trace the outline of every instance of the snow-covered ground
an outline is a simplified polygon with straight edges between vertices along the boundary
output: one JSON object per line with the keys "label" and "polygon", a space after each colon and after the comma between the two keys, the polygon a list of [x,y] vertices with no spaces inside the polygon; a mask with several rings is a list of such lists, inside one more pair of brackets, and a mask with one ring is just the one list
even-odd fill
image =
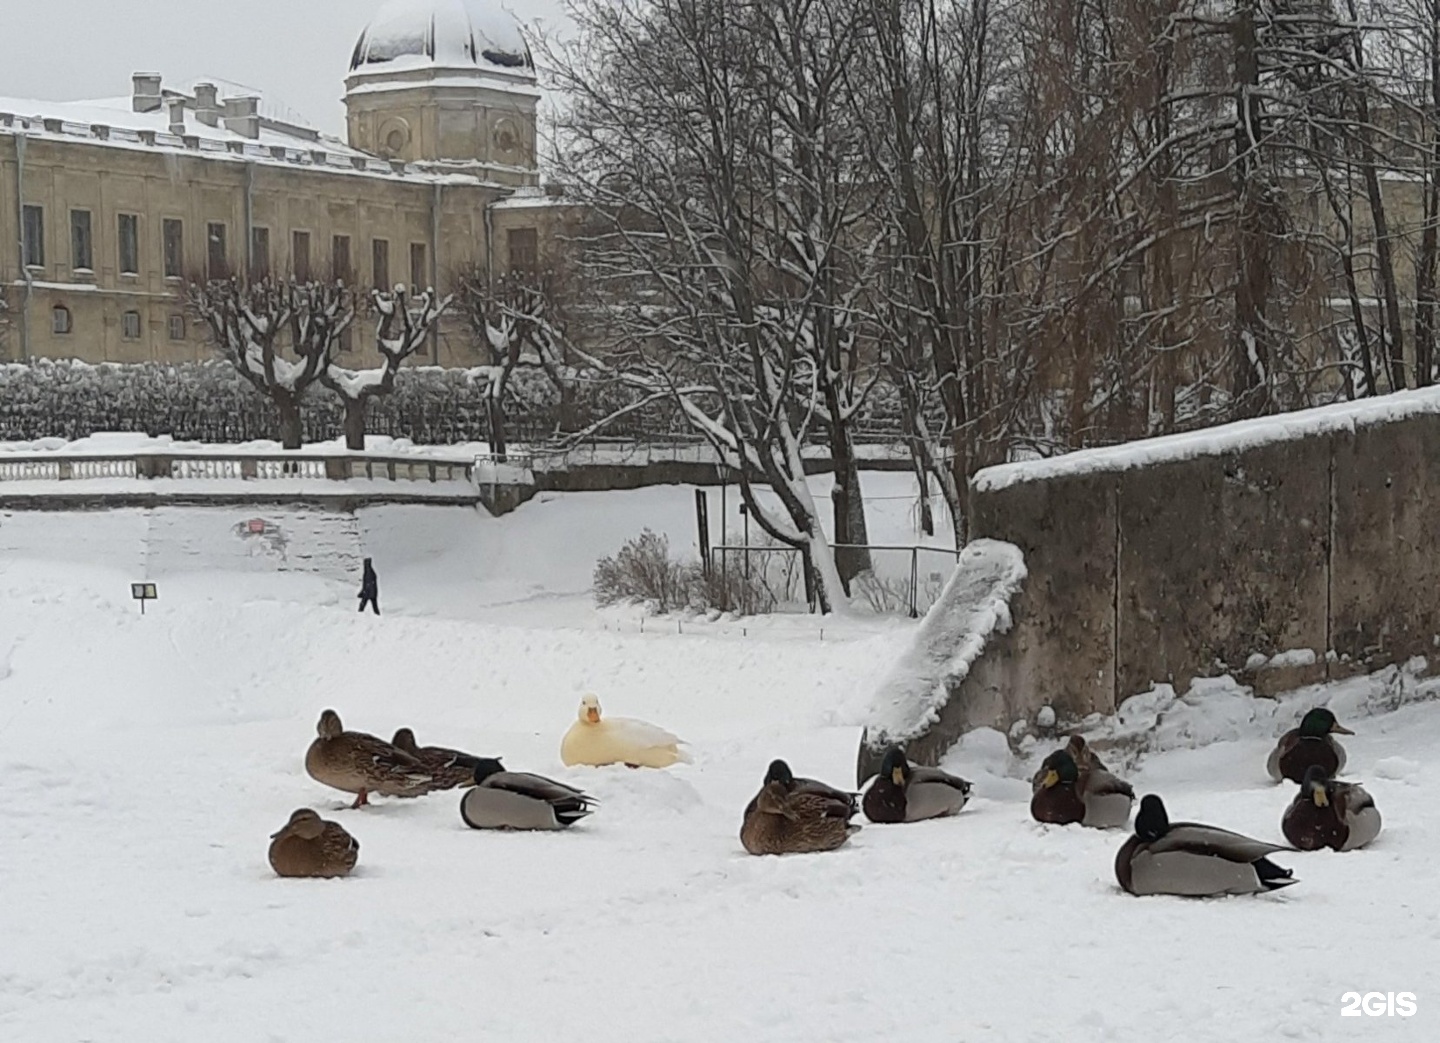
{"label": "snow-covered ground", "polygon": [[[1436,1039],[1440,994],[1430,987],[1440,950],[1434,762],[1440,747],[1440,706],[1420,702],[1380,714],[1374,700],[1350,699],[1350,772],[1375,794],[1387,827],[1371,850],[1283,856],[1303,882],[1273,896],[1215,901],[1130,898],[1117,891],[1111,866],[1122,835],[1032,823],[1025,772],[996,733],[974,733],[948,763],[975,781],[977,797],[957,820],[865,829],[841,852],[773,859],[747,857],[737,841],[740,813],[773,756],[838,785],[851,781],[859,729],[853,714],[915,632],[907,621],[786,619],[752,623],[656,620],[590,608],[584,590],[593,561],[647,524],[683,550],[693,544],[693,491],[679,488],[544,498],[500,520],[445,508],[363,511],[348,534],[316,520],[292,546],[315,556],[314,568],[277,573],[272,550],[231,547],[241,512],[168,511],[0,516],[0,1041],[23,1043],[467,1040],[1081,1041]],[[353,810],[306,776],[301,761],[321,709],[336,707],[348,726],[388,736],[397,727],[585,786],[603,801],[598,814],[563,835],[480,834],[462,827],[453,793]],[[1291,790],[1267,782],[1264,755],[1286,721],[1277,713],[1245,713],[1231,692],[1206,709],[1153,697],[1138,710],[1170,715],[1157,750],[1127,767],[1140,792],[1162,792],[1172,813],[1274,838]],[[597,692],[608,712],[645,717],[687,738],[696,762],[663,772],[562,768],[558,743],[583,692]],[[340,881],[279,881],[265,863],[267,836],[303,805],[345,823],[362,845],[357,873]],[[1341,1018],[1343,992],[1414,991],[1416,1017]],[[349,562],[361,548],[377,559],[384,617],[357,616]],[[899,492],[872,516],[877,538],[903,538],[909,510]],[[144,572],[162,596],[142,619],[127,594]]]}

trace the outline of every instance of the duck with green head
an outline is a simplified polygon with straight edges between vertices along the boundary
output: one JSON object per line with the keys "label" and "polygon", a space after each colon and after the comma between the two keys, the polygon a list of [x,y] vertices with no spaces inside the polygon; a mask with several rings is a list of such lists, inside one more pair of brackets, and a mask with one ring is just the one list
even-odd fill
{"label": "duck with green head", "polygon": [[1221,828],[1189,822],[1171,823],[1161,797],[1150,793],[1142,799],[1135,821],[1135,831],[1117,853],[1115,868],[1118,883],[1126,892],[1136,895],[1168,895],[1198,897],[1262,893],[1296,883],[1292,871],[1273,863],[1267,855],[1293,849],[1257,840]]}
{"label": "duck with green head", "polygon": [[1343,746],[1332,737],[1336,734],[1353,735],[1353,731],[1340,725],[1332,711],[1321,706],[1307,711],[1298,726],[1282,735],[1267,759],[1267,771],[1275,782],[1287,780],[1301,784],[1310,766],[1319,766],[1328,778],[1337,774],[1345,767],[1346,756]]}
{"label": "duck with green head", "polygon": [[1037,821],[1050,824],[1078,823],[1095,828],[1116,828],[1126,825],[1134,799],[1133,787],[1102,768],[1081,769],[1067,748],[1051,753],[1044,761],[1034,783],[1030,814]]}
{"label": "duck with green head", "polygon": [[957,814],[969,800],[972,786],[968,781],[937,768],[911,765],[900,748],[893,747],[886,751],[880,771],[864,795],[862,806],[866,818],[875,823],[891,823],[912,822]]}
{"label": "duck with green head", "polygon": [[1290,843],[1301,850],[1310,851],[1326,847],[1340,852],[1362,847],[1374,840],[1381,828],[1381,818],[1373,799],[1359,784],[1338,781],[1328,777],[1320,765],[1312,765],[1307,770],[1299,792],[1285,812],[1282,821],[1282,831]]}

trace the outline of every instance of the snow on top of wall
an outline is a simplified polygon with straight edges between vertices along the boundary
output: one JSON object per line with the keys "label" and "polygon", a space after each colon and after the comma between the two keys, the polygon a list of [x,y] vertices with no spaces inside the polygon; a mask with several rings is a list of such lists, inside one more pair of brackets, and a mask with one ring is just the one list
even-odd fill
{"label": "snow on top of wall", "polygon": [[1003,489],[1018,483],[1106,472],[1117,472],[1151,465],[1237,452],[1265,445],[1407,419],[1419,415],[1440,413],[1440,388],[1427,388],[1236,422],[1214,427],[1101,448],[1078,451],[1046,459],[1000,465],[980,470],[972,480],[974,490],[983,492]]}
{"label": "snow on top of wall", "polygon": [[884,742],[903,744],[919,735],[936,722],[953,688],[968,675],[994,634],[1006,632],[1012,624],[1010,602],[1019,591],[1027,574],[1022,551],[1011,543],[979,538],[966,546],[944,590],[919,627],[908,649],[888,671],[862,717],[874,746]]}

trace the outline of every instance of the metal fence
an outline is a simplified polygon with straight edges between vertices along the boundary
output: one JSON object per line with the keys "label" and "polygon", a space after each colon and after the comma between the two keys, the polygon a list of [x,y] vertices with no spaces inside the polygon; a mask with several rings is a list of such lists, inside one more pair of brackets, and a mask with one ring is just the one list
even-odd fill
{"label": "metal fence", "polygon": [[[935,603],[959,560],[959,551],[951,548],[915,545],[831,544],[836,551],[861,551],[869,553],[870,567],[850,582],[851,598],[878,614],[904,613],[916,619]],[[800,604],[805,595],[800,550],[787,545],[718,545],[709,549],[708,565],[716,599],[721,608],[749,615],[771,611],[786,604]],[[813,601],[807,606],[811,612],[817,608]]]}

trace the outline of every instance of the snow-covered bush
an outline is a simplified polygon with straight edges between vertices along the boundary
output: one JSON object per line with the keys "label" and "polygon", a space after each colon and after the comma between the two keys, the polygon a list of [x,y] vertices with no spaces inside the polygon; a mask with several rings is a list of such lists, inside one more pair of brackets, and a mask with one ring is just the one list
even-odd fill
{"label": "snow-covered bush", "polygon": [[781,547],[766,537],[754,546],[748,570],[738,553],[714,560],[708,572],[699,561],[671,559],[667,538],[648,529],[626,543],[616,555],[599,560],[594,573],[593,590],[597,604],[604,606],[620,603],[644,604],[657,615],[677,611],[717,611],[748,615],[764,614],[797,602],[801,587],[800,554],[792,548]]}

